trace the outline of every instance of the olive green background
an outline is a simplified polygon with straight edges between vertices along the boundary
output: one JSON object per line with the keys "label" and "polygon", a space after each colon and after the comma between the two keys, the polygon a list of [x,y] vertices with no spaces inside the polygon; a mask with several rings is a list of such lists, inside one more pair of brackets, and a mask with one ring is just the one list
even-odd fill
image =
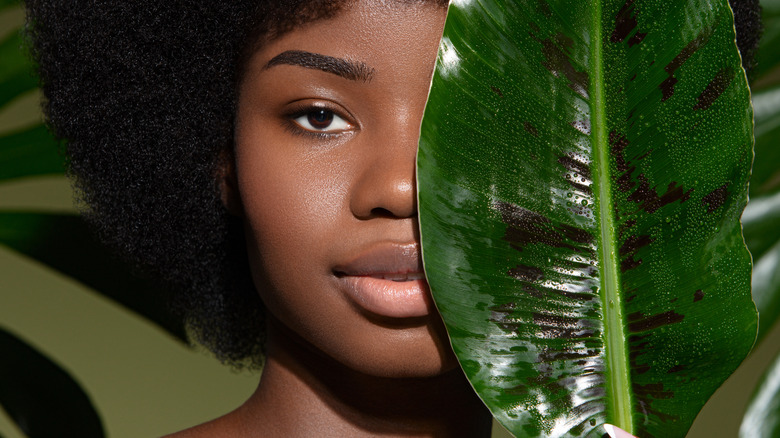
{"label": "olive green background", "polygon": [[[100,413],[107,436],[115,438],[158,436],[191,426],[228,412],[242,403],[253,392],[259,378],[257,373],[237,373],[221,365],[206,352],[182,344],[140,317],[114,302],[49,268],[0,246],[0,325],[42,352],[70,373],[85,389]],[[763,372],[780,350],[780,325],[776,325],[772,331],[708,403],[695,422],[689,437],[735,437],[747,402]],[[0,210],[74,212],[69,182],[64,177],[54,176],[15,180],[0,184]],[[0,111],[0,135],[40,121],[38,107],[39,95],[31,92]],[[20,8],[0,14],[0,37],[17,29],[24,17]],[[0,408],[0,436],[7,438],[25,437]],[[505,432],[497,430],[493,437],[506,437]]]}

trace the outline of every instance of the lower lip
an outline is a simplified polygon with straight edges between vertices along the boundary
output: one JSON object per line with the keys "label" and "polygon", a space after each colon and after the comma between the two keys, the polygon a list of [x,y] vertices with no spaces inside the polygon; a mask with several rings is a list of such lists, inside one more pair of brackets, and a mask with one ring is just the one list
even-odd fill
{"label": "lower lip", "polygon": [[374,314],[394,318],[407,318],[425,316],[430,313],[430,295],[427,283],[424,279],[397,281],[365,276],[344,276],[339,279],[345,285],[344,289],[351,300],[360,307]]}

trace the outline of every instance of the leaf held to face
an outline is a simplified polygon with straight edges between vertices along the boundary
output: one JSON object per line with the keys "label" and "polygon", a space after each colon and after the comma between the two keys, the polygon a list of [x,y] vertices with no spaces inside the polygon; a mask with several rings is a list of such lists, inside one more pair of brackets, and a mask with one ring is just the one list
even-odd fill
{"label": "leaf held to face", "polygon": [[746,80],[734,40],[733,16],[726,0],[694,1],[615,0],[598,2],[462,0],[451,4],[421,132],[418,172],[421,232],[425,267],[434,297],[465,373],[497,419],[518,437],[602,436],[606,422],[642,437],[683,437],[703,404],[749,352],[756,335],[756,310],[750,296],[750,257],[743,242],[739,219],[747,199],[747,183],[752,157],[752,112]]}

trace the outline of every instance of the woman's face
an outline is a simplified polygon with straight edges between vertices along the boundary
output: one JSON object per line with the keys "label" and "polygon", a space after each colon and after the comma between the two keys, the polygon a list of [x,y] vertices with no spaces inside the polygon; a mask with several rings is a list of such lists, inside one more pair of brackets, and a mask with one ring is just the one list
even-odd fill
{"label": "woman's face", "polygon": [[236,128],[236,181],[242,207],[254,280],[273,321],[279,322],[296,334],[295,339],[355,370],[372,375],[392,377],[419,377],[436,375],[454,366],[454,361],[422,275],[416,214],[415,162],[420,126],[446,10],[436,5],[378,1],[359,1],[345,7],[333,18],[307,24],[263,46],[249,60],[239,92]]}

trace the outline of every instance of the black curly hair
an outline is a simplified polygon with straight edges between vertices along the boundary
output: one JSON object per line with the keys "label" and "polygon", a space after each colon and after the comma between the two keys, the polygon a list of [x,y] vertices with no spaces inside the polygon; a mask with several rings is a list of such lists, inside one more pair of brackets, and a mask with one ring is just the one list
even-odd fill
{"label": "black curly hair", "polygon": [[341,3],[330,0],[242,1],[186,0],[164,1],[67,2],[27,0],[27,30],[45,98],[44,111],[54,135],[67,141],[68,168],[85,216],[102,240],[138,267],[170,285],[172,308],[185,322],[196,340],[209,347],[222,361],[239,366],[260,366],[264,332],[262,304],[250,279],[240,220],[229,215],[223,207],[217,182],[221,153],[232,146],[237,74],[247,40],[280,35],[300,24],[333,15]]}
{"label": "black curly hair", "polygon": [[[331,0],[228,0],[115,1],[111,2],[27,0],[28,34],[45,98],[44,112],[56,137],[66,140],[70,171],[85,215],[103,241],[130,260],[172,286],[172,308],[183,318],[195,339],[213,351],[221,361],[237,366],[261,366],[264,340],[263,306],[251,281],[240,220],[228,214],[221,201],[219,181],[232,149],[234,113],[242,64],[257,46],[305,23],[335,15],[343,2]],[[736,16],[739,46],[745,67],[752,67],[760,20],[758,0],[730,0]]]}

